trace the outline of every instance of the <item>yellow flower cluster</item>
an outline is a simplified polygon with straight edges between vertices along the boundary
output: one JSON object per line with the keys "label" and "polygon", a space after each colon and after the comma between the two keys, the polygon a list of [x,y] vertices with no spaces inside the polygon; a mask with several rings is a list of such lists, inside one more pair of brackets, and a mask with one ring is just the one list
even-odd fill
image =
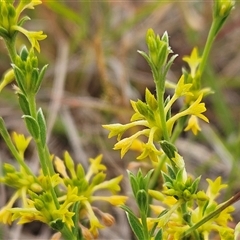
{"label": "yellow flower cluster", "polygon": [[[160,217],[154,218],[149,218],[147,223],[150,231],[156,222],[158,228],[163,228],[163,239],[181,239],[181,236],[191,227],[183,221],[183,217],[181,211],[176,211],[182,203],[182,200],[178,200],[173,196],[167,196],[162,193],[158,191],[153,190],[149,190],[149,195],[163,204],[159,206],[155,205],[151,205],[151,208],[156,215],[160,215]],[[198,191],[194,197],[195,201],[192,201],[192,204],[188,203],[188,211],[191,211],[191,224],[193,225],[197,223],[205,217],[211,213],[217,210],[220,206],[216,201],[216,199],[219,194],[221,190],[227,187],[227,185],[221,183],[221,177],[219,177],[214,181],[207,179],[209,185],[206,193],[203,191]],[[234,239],[234,230],[228,226],[229,221],[232,220],[231,214],[234,209],[231,205],[222,211],[218,214],[207,221],[200,227],[195,230],[205,238],[203,239],[209,239],[210,235],[215,232],[218,232],[222,240],[227,239]]]}
{"label": "yellow flower cluster", "polygon": [[[65,224],[71,232],[75,225],[73,219],[75,214],[79,214],[79,223],[87,236],[92,236],[86,239],[98,238],[98,229],[105,226],[109,226],[114,223],[114,219],[110,214],[104,213],[91,204],[96,201],[104,201],[116,206],[124,204],[128,197],[114,194],[120,191],[120,183],[122,175],[106,181],[106,166],[102,164],[102,155],[90,159],[90,165],[86,174],[81,164],[75,167],[73,160],[67,152],[64,155],[64,161],[56,157],[53,159],[57,173],[51,176],[44,176],[41,171],[37,177],[26,172],[22,167],[18,170],[10,164],[4,164],[4,169],[5,175],[0,178],[0,182],[5,184],[15,189],[15,192],[6,205],[0,211],[0,222],[6,224],[10,224],[14,221],[19,219],[18,224],[23,224],[37,220],[47,224],[56,230],[60,231]],[[16,147],[21,157],[24,158],[24,153],[32,138],[26,138],[20,134],[13,133],[12,136]],[[112,195],[101,196],[96,193],[100,190],[106,190],[110,191]],[[82,219],[88,219],[90,228],[81,223]],[[15,206],[16,201],[20,198],[22,202],[22,207]],[[75,212],[74,210],[78,203],[80,207]],[[100,221],[98,218],[99,214],[102,218]],[[51,189],[55,189],[54,193]]]}
{"label": "yellow flower cluster", "polygon": [[[158,158],[162,153],[158,143],[163,137],[163,125],[161,121],[157,100],[153,94],[152,95],[147,88],[145,94],[146,104],[140,100],[131,102],[132,107],[135,112],[131,118],[131,122],[123,125],[118,123],[109,125],[103,125],[104,128],[110,131],[109,138],[117,135],[117,142],[114,147],[115,150],[121,150],[121,157],[123,157],[135,143],[137,139],[142,139],[139,137],[143,136],[147,138],[147,143],[142,142],[141,147],[140,154],[136,159],[144,159],[148,157],[153,161],[158,161]],[[184,75],[182,75],[177,84],[173,95],[165,105],[164,110],[168,134],[171,136],[176,121],[183,117],[190,116],[188,124],[185,129],[185,131],[191,130],[195,135],[201,129],[198,122],[199,118],[207,122],[208,122],[208,118],[202,114],[206,111],[205,104],[201,102],[203,95],[202,93],[185,109],[171,116],[170,115],[172,105],[181,97],[192,96],[194,95],[191,90],[193,83],[186,83]],[[129,137],[122,138],[123,134],[129,129],[133,127],[138,127],[140,126],[144,128]]]}

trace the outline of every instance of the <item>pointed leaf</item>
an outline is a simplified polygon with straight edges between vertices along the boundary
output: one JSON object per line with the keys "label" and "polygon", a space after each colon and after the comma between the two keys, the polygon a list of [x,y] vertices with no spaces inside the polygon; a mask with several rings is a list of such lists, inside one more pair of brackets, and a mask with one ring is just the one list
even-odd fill
{"label": "pointed leaf", "polygon": [[135,197],[136,199],[137,192],[139,189],[138,183],[135,176],[134,177],[133,173],[127,170],[128,176],[130,181],[131,187],[133,194]]}
{"label": "pointed leaf", "polygon": [[33,68],[32,71],[31,75],[30,88],[31,92],[35,92],[34,93],[36,92],[34,91],[36,87],[36,85],[38,81],[39,76],[39,72],[38,68]]}
{"label": "pointed leaf", "polygon": [[25,122],[29,132],[35,140],[39,140],[40,134],[40,130],[37,122],[32,116],[28,115],[23,115],[22,118],[24,118]]}
{"label": "pointed leaf", "polygon": [[29,103],[25,95],[20,92],[17,93],[18,97],[19,103],[21,109],[25,115],[30,115]]}
{"label": "pointed leaf", "polygon": [[146,215],[148,211],[148,195],[146,191],[142,189],[138,191],[137,194],[136,198],[138,206],[139,206],[140,211]]}
{"label": "pointed leaf", "polygon": [[40,135],[42,146],[45,146],[46,142],[46,135],[47,131],[45,118],[43,114],[42,109],[40,108],[37,113],[37,118],[38,124],[40,131]]}
{"label": "pointed leaf", "polygon": [[27,50],[26,46],[23,46],[20,52],[20,57],[22,61],[26,61],[29,54],[28,49]]}
{"label": "pointed leaf", "polygon": [[162,171],[163,180],[164,178],[164,183],[171,183],[172,184],[173,183],[173,179],[165,173],[163,172]]}
{"label": "pointed leaf", "polygon": [[143,226],[141,224],[139,220],[134,214],[128,207],[124,205],[125,206],[121,206],[121,207],[126,213],[128,220],[129,223],[131,228],[138,240],[142,240],[145,239],[144,236],[143,230]]}
{"label": "pointed leaf", "polygon": [[16,79],[16,83],[17,81],[18,86],[25,95],[26,93],[24,86],[25,78],[25,77],[21,69],[20,69],[14,64],[12,64],[13,70],[14,68],[14,72]]}
{"label": "pointed leaf", "polygon": [[168,172],[168,176],[169,175],[171,179],[176,179],[176,175],[174,171],[170,165],[167,165]]}
{"label": "pointed leaf", "polygon": [[193,194],[197,192],[199,184],[201,177],[200,175],[198,178],[196,178],[192,184],[191,189],[191,193]]}
{"label": "pointed leaf", "polygon": [[38,76],[37,82],[35,84],[34,91],[35,95],[39,90],[44,76],[47,68],[48,66],[49,65],[45,65],[41,70]]}
{"label": "pointed leaf", "polygon": [[157,233],[155,237],[155,239],[160,240],[164,239],[163,238],[163,233],[161,228]]}
{"label": "pointed leaf", "polygon": [[0,36],[4,38],[5,39],[9,38],[8,32],[5,28],[1,27],[0,28]]}

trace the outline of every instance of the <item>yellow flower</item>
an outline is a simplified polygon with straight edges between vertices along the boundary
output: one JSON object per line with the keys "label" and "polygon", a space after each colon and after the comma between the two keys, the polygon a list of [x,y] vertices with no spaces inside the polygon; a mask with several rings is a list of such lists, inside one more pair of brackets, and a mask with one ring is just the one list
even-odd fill
{"label": "yellow flower", "polygon": [[15,25],[13,27],[12,25],[12,30],[16,30],[22,33],[27,37],[33,48],[35,48],[39,53],[40,51],[40,46],[38,41],[43,40],[48,36],[44,34],[43,35],[43,31],[29,31],[19,26]]}
{"label": "yellow flower", "polygon": [[123,177],[123,175],[121,175],[117,177],[107,181],[105,181],[93,187],[92,192],[94,192],[101,189],[106,189],[110,190],[113,194],[119,191],[120,191],[120,187],[119,184]]}
{"label": "yellow flower", "polygon": [[190,90],[193,84],[189,83],[185,83],[184,80],[184,75],[182,75],[177,84],[175,91],[176,96],[178,97],[188,95],[193,96],[193,94]]}
{"label": "yellow flower", "polygon": [[34,6],[38,5],[42,3],[42,1],[38,0],[23,0],[25,1],[20,1],[16,9],[16,19],[18,19],[18,18],[22,11],[23,13],[24,9],[34,9]]}
{"label": "yellow flower", "polygon": [[215,220],[216,223],[221,226],[226,227],[228,223],[229,220],[232,220],[232,217],[230,213],[234,212],[235,208],[232,206],[230,206],[226,208],[222,211],[221,212],[217,218]]}
{"label": "yellow flower", "polygon": [[225,184],[222,184],[222,180],[220,176],[214,181],[213,181],[210,179],[206,179],[209,185],[209,186],[206,192],[210,199],[213,200],[217,198],[220,193],[219,193],[221,189],[223,189],[227,187],[229,185]]}
{"label": "yellow flower", "polygon": [[69,178],[69,177],[66,171],[66,168],[63,161],[59,158],[57,157],[55,157],[55,161],[54,162],[57,172],[58,172],[65,178]]}
{"label": "yellow flower", "polygon": [[20,191],[17,191],[10,199],[8,203],[0,210],[0,222],[2,222],[2,223],[11,225],[12,221],[13,221],[12,216],[12,215],[11,211],[10,211],[16,201],[20,195]]}
{"label": "yellow flower", "polygon": [[87,210],[87,214],[90,222],[90,230],[89,230],[95,239],[96,238],[98,237],[98,229],[104,228],[105,227],[101,224],[100,223],[98,219],[94,213],[92,207],[88,201],[84,201],[83,203],[85,206]]}
{"label": "yellow flower", "polygon": [[201,101],[203,96],[202,94],[200,95],[199,96],[195,102],[193,102],[190,106],[186,111],[187,111],[189,115],[194,115],[198,117],[207,122],[209,122],[209,121],[202,113],[206,111],[205,103],[201,103]]}
{"label": "yellow flower", "polygon": [[97,174],[100,171],[104,171],[106,170],[106,166],[102,164],[101,165],[102,157],[103,157],[101,153],[100,155],[99,155],[95,158],[90,158],[89,160],[91,164],[89,168],[85,178],[87,179],[85,180],[90,180],[90,179],[93,174]]}
{"label": "yellow flower", "polygon": [[204,103],[201,103],[202,97],[203,95],[201,94],[189,107],[181,112],[178,113],[171,117],[167,122],[167,127],[169,132],[171,133],[172,131],[173,126],[176,121],[180,118],[187,115],[193,115],[200,118],[208,123],[209,121],[202,113],[206,111],[206,108]]}
{"label": "yellow flower", "polygon": [[30,142],[32,138],[33,137],[29,137],[25,138],[26,137],[22,134],[18,134],[15,132],[13,132],[12,135],[12,137],[17,149],[18,149],[19,153],[23,159],[23,155]]}
{"label": "yellow flower", "polygon": [[195,116],[193,114],[190,118],[189,117],[188,124],[184,130],[184,131],[188,131],[191,130],[195,136],[196,134],[197,136],[198,131],[201,131],[201,129],[198,122],[198,118]]}
{"label": "yellow flower", "polygon": [[129,197],[119,195],[115,195],[113,196],[93,196],[91,197],[91,201],[104,201],[108,202],[113,205],[115,206],[122,205],[125,203],[128,198]]}
{"label": "yellow flower", "polygon": [[191,76],[193,79],[196,75],[197,69],[201,61],[201,59],[198,55],[198,51],[196,47],[192,50],[192,51],[190,56],[184,56],[183,59],[186,63],[187,62],[190,68],[191,72]]}
{"label": "yellow flower", "polygon": [[8,69],[4,74],[0,84],[0,92],[1,92],[3,88],[14,80],[14,70],[12,69]]}
{"label": "yellow flower", "polygon": [[139,137],[141,135],[147,135],[150,131],[149,129],[145,129],[137,132],[133,135],[127,138],[125,138],[121,140],[117,143],[115,145],[113,149],[116,150],[122,149],[121,150],[121,158],[125,157],[124,156],[128,151],[131,147],[135,139]]}
{"label": "yellow flower", "polygon": [[10,212],[8,207],[3,207],[0,211],[0,221],[1,223],[11,225],[12,221],[12,213]]}

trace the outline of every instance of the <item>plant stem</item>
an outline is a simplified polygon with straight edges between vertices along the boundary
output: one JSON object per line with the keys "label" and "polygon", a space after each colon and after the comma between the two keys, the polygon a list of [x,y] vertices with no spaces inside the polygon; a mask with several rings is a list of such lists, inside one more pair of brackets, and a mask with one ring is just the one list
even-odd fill
{"label": "plant stem", "polygon": [[144,238],[146,240],[150,240],[148,230],[147,221],[147,217],[145,213],[146,212],[141,212],[141,219],[143,228]]}
{"label": "plant stem", "polygon": [[14,47],[15,45],[15,37],[14,40],[10,39],[8,40],[4,39],[5,41],[6,46],[10,57],[11,62],[15,64],[17,54],[16,52],[16,48]]}
{"label": "plant stem", "polygon": [[5,126],[4,121],[1,117],[0,120],[0,132],[3,138],[11,152],[19,164],[22,166],[26,173],[34,177],[35,180],[36,178],[30,169],[24,161],[21,156],[16,149],[13,143],[12,142],[11,138]]}
{"label": "plant stem", "polygon": [[240,200],[240,192],[239,192],[231,198],[226,202],[214,211],[212,212],[201,220],[187,230],[183,235],[183,237],[185,237],[190,234],[190,233],[198,228],[211,219],[219,214],[225,209],[234,203]]}
{"label": "plant stem", "polygon": [[216,36],[216,30],[219,24],[217,19],[214,19],[210,28],[206,43],[204,49],[203,54],[202,52],[202,57],[198,70],[198,74],[200,74],[200,79],[202,75],[206,65],[209,55],[211,48]]}
{"label": "plant stem", "polygon": [[[163,69],[157,69],[153,66],[152,68],[154,81],[156,86],[157,99],[159,112],[160,120],[161,121],[160,125],[162,126],[163,136],[164,140],[169,141],[169,136],[166,123],[166,118],[164,108],[164,101],[165,83],[165,77],[162,73]],[[161,138],[160,140],[162,140]]]}

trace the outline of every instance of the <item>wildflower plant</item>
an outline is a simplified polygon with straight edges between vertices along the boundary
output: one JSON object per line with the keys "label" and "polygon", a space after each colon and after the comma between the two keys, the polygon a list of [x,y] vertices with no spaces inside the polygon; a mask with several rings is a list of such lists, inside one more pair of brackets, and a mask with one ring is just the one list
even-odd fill
{"label": "wildflower plant", "polygon": [[[99,229],[110,226],[114,223],[114,217],[93,206],[93,202],[98,201],[104,201],[116,206],[125,204],[127,197],[116,194],[120,191],[120,184],[122,175],[109,180],[106,179],[106,167],[102,162],[102,155],[90,159],[88,170],[85,171],[81,164],[76,165],[68,152],[65,152],[63,160],[56,156],[51,155],[47,143],[47,127],[44,115],[42,109],[37,107],[36,96],[41,86],[43,78],[47,68],[47,64],[40,69],[38,62],[38,57],[36,51],[40,54],[40,46],[39,41],[44,40],[47,36],[41,31],[29,31],[22,26],[29,18],[23,15],[24,9],[32,9],[42,2],[37,0],[4,1],[0,0],[0,35],[6,46],[11,62],[11,67],[3,76],[0,86],[0,92],[8,84],[15,80],[14,90],[18,99],[18,102],[23,114],[23,118],[30,136],[26,136],[15,132],[11,135],[7,130],[4,119],[0,117],[0,133],[5,142],[18,164],[3,163],[3,174],[0,178],[0,182],[14,189],[14,192],[6,204],[0,211],[0,222],[11,225],[13,221],[18,220],[18,224],[23,224],[35,221],[39,221],[44,223],[59,233],[53,237],[60,238],[76,240],[97,238],[99,233]],[[36,175],[25,161],[25,152],[30,142],[34,142],[37,150],[40,167],[39,171]],[[30,47],[23,46],[19,52],[16,42],[18,34],[24,34],[30,43]],[[100,189],[110,191],[110,195],[102,196],[98,194]],[[21,205],[18,205],[20,199]]]}
{"label": "wildflower plant", "polygon": [[[217,34],[229,15],[234,6],[234,1],[225,1],[215,0],[213,8],[213,21],[203,53],[199,55],[198,49],[194,48],[189,56],[184,56],[183,60],[188,64],[189,70],[183,69],[183,72],[174,88],[173,94],[166,97],[166,87],[170,83],[165,81],[167,73],[177,55],[173,53],[169,44],[169,38],[166,31],[161,37],[151,29],[147,30],[146,41],[148,52],[139,51],[150,66],[156,88],[156,94],[151,93],[147,88],[145,92],[145,102],[141,100],[130,101],[134,112],[129,123],[104,125],[103,127],[110,131],[109,137],[117,136],[117,142],[114,146],[114,150],[121,150],[121,158],[130,150],[136,148],[136,142],[140,153],[136,160],[151,160],[153,168],[144,175],[141,169],[137,171],[136,175],[128,170],[129,179],[133,195],[139,210],[139,216],[127,206],[122,206],[126,213],[130,225],[137,239],[211,239],[212,233],[217,233],[221,239],[236,239],[238,232],[228,226],[228,222],[232,219],[231,214],[234,209],[231,205],[240,199],[240,194],[238,193],[223,204],[216,201],[221,189],[228,187],[221,182],[221,176],[214,180],[207,179],[208,187],[206,191],[198,189],[201,176],[195,178],[189,175],[185,166],[185,161],[178,151],[175,143],[182,131],[191,131],[196,135],[201,129],[199,122],[202,120],[208,123],[209,119],[205,116],[206,108],[203,98],[212,92],[210,88],[202,88],[201,79],[212,44]],[[172,107],[179,98],[183,100],[183,104],[179,112],[173,112]],[[128,136],[126,131],[131,128],[137,131],[131,130],[132,135]],[[162,186],[157,186],[160,178],[162,182]]]}
{"label": "wildflower plant", "polygon": [[[198,48],[194,48],[189,56],[184,56],[183,60],[188,64],[188,70],[184,69],[176,84],[170,83],[174,88],[173,94],[166,97],[167,74],[177,55],[171,50],[168,33],[164,33],[161,37],[151,29],[147,30],[146,39],[148,52],[138,51],[148,63],[151,69],[157,93],[152,94],[148,88],[145,92],[145,100],[130,101],[134,112],[129,123],[125,124],[116,123],[102,126],[109,131],[109,137],[117,136],[117,142],[113,149],[121,151],[121,157],[137,146],[140,153],[136,160],[146,160],[152,162],[152,169],[146,173],[140,168],[136,174],[128,170],[129,181],[132,189],[132,194],[138,207],[139,213],[135,213],[132,209],[125,204],[127,196],[117,195],[123,175],[107,180],[106,174],[107,168],[102,162],[102,155],[89,159],[89,168],[85,170],[81,164],[76,165],[68,152],[64,153],[63,159],[56,156],[51,155],[47,143],[47,126],[42,109],[37,107],[36,96],[41,86],[47,66],[39,67],[37,54],[41,51],[39,42],[47,37],[42,31],[29,31],[23,27],[24,23],[30,19],[22,14],[25,9],[32,9],[42,2],[37,0],[4,1],[0,0],[0,35],[4,41],[11,61],[11,67],[3,76],[0,86],[0,92],[8,84],[15,80],[14,90],[23,114],[23,118],[30,136],[15,133],[9,134],[5,125],[4,119],[0,117],[0,133],[18,164],[3,163],[3,174],[0,178],[0,182],[14,189],[13,194],[5,205],[0,210],[0,222],[11,225],[16,220],[21,224],[37,221],[43,222],[57,232],[53,239],[97,239],[100,229],[115,223],[114,217],[93,205],[94,201],[105,201],[114,206],[120,206],[126,213],[129,224],[138,240],[163,239],[210,239],[212,233],[216,232],[222,239],[236,239],[240,232],[238,223],[235,230],[229,227],[228,222],[232,219],[231,214],[234,209],[231,205],[240,199],[239,193],[223,203],[216,202],[221,190],[227,187],[218,176],[216,180],[207,179],[208,187],[206,191],[199,189],[201,175],[195,178],[189,175],[186,168],[184,159],[179,152],[175,143],[177,139],[183,131],[191,131],[196,135],[201,130],[200,121],[210,122],[205,115],[206,107],[203,98],[212,93],[211,88],[202,88],[201,79],[211,47],[216,36],[226,20],[234,6],[234,1],[228,0],[215,0],[213,8],[213,21],[203,53],[199,54]],[[31,141],[36,146],[40,167],[39,171],[36,175],[25,161],[25,152]],[[29,41],[31,47],[23,46],[19,52],[16,42],[18,34],[23,34]],[[184,104],[178,112],[173,112],[173,107],[180,98]],[[126,136],[126,131],[133,128],[138,130],[130,136]],[[111,193],[105,196],[99,195],[99,190],[106,190]],[[163,182],[159,187],[158,182]]]}

